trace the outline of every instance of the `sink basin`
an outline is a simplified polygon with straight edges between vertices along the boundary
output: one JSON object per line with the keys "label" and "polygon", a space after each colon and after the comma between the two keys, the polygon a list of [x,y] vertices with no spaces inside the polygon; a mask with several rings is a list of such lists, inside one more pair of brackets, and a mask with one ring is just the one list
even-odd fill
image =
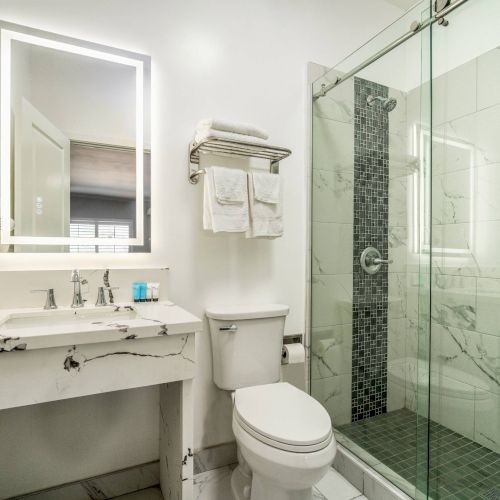
{"label": "sink basin", "polygon": [[132,308],[121,308],[118,310],[113,306],[107,306],[103,307],[88,307],[80,309],[73,309],[20,312],[10,314],[0,326],[0,334],[4,330],[45,326],[50,325],[55,327],[65,325],[74,325],[78,323],[83,323],[96,325],[121,322],[138,318],[136,310]]}
{"label": "sink basin", "polygon": [[33,309],[20,309],[0,310],[0,352],[41,349],[46,348],[120,341],[131,341],[169,335],[180,335],[199,330],[199,320],[177,306],[169,302],[156,302],[154,303],[127,303],[103,307],[87,306],[76,309],[65,307],[53,310]]}

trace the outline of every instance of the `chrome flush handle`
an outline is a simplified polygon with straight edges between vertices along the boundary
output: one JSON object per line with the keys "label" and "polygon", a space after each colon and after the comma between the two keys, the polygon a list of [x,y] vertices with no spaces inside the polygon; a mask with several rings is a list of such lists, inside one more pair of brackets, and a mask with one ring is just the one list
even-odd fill
{"label": "chrome flush handle", "polygon": [[219,330],[222,331],[231,333],[235,333],[239,330],[238,329],[237,325],[233,323],[234,324],[232,324],[228,326],[220,327]]}

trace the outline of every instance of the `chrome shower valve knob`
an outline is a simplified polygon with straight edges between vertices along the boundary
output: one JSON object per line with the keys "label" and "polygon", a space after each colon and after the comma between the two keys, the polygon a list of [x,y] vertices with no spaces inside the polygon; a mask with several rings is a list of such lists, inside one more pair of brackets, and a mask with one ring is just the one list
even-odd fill
{"label": "chrome shower valve knob", "polygon": [[363,270],[368,274],[375,274],[381,269],[382,265],[386,264],[390,264],[394,261],[386,259],[383,259],[379,250],[373,247],[367,247],[362,253],[360,257],[360,263]]}

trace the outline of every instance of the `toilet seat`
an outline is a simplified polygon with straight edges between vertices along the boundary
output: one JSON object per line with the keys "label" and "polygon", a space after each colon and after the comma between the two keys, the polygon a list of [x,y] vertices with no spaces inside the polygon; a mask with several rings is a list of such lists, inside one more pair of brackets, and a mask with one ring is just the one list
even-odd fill
{"label": "toilet seat", "polygon": [[277,383],[245,388],[236,390],[234,400],[234,417],[235,423],[248,433],[261,442],[282,450],[298,453],[310,453],[321,450],[328,446],[332,440],[333,435],[330,417],[322,405],[309,395],[287,383]]}

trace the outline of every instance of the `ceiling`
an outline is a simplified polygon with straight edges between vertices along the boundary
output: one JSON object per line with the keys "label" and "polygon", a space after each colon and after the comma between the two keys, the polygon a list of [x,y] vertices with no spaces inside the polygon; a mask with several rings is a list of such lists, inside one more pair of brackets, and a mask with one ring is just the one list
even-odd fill
{"label": "ceiling", "polygon": [[385,0],[386,2],[391,4],[404,10],[405,11],[409,9],[411,7],[418,3],[419,0]]}

